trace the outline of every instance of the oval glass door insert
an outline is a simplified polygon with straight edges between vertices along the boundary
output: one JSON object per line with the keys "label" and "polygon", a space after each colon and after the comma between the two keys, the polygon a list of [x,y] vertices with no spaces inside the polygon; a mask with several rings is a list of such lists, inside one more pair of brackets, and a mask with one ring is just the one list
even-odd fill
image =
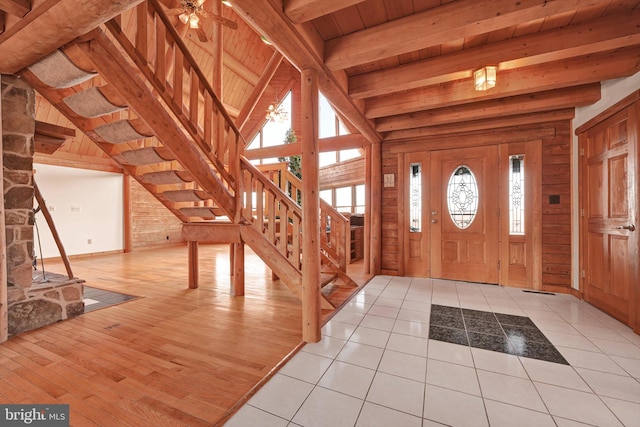
{"label": "oval glass door insert", "polygon": [[457,227],[461,229],[465,229],[469,227],[475,218],[478,208],[478,188],[476,179],[469,167],[465,165],[457,167],[450,177],[447,190],[447,199],[449,214],[452,220]]}

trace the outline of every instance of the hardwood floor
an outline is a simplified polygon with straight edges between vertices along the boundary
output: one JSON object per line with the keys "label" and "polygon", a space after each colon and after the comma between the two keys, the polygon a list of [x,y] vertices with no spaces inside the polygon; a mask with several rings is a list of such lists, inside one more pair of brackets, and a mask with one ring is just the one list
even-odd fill
{"label": "hardwood floor", "polygon": [[[7,403],[70,403],[71,426],[158,426],[171,425],[204,426],[219,425],[276,366],[301,345],[301,304],[285,285],[271,279],[271,271],[247,248],[246,253],[246,293],[244,297],[230,297],[228,245],[200,245],[200,289],[187,290],[187,246],[74,259],[71,263],[75,276],[86,280],[86,285],[141,297],[122,304],[83,314],[79,317],[15,336],[0,345],[0,401]],[[367,280],[360,263],[352,265],[352,276],[361,285]],[[64,273],[63,262],[48,261],[44,268],[52,272]]]}

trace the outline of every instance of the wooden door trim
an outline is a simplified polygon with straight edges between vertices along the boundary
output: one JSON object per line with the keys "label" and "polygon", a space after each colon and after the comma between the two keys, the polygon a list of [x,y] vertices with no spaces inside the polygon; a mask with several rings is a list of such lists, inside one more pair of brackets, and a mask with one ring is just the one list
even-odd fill
{"label": "wooden door trim", "polygon": [[499,181],[500,206],[501,214],[499,220],[499,257],[500,263],[499,284],[506,286],[518,286],[511,283],[509,276],[510,262],[510,247],[511,237],[509,231],[509,204],[508,193],[509,156],[516,154],[525,154],[525,192],[526,196],[525,215],[525,232],[524,239],[526,247],[526,276],[527,287],[536,290],[542,290],[542,140],[532,140],[527,142],[500,144],[499,149],[500,164]]}
{"label": "wooden door trim", "polygon": [[574,130],[576,135],[584,134],[593,127],[597,125],[626,108],[640,100],[640,90],[634,92],[617,103],[597,115]]}
{"label": "wooden door trim", "polygon": [[410,261],[410,236],[408,224],[408,216],[411,212],[408,208],[409,199],[408,197],[410,181],[407,178],[410,164],[418,162],[422,163],[422,199],[423,201],[421,214],[422,230],[421,251],[425,254],[427,265],[422,267],[421,272],[419,277],[432,277],[431,269],[429,236],[431,232],[429,220],[430,180],[431,152],[415,152],[413,153],[406,153],[399,156],[398,190],[398,246],[399,258],[398,267],[401,272],[400,275],[411,275],[414,273],[407,273],[407,267],[406,263]]}
{"label": "wooden door trim", "polygon": [[[632,218],[636,227],[640,227],[640,148],[639,144],[640,126],[640,101],[636,100],[629,108],[628,115],[628,127],[630,131],[628,137],[628,143],[633,145],[629,147],[634,151],[634,156],[635,164],[631,165],[628,171],[629,175],[635,177],[631,184],[630,193],[636,195],[634,218]],[[631,277],[630,314],[629,312],[630,326],[636,334],[640,334],[640,262],[634,262],[630,271]],[[631,259],[640,260],[640,230],[636,229],[634,237],[635,245],[632,246],[630,254]]]}

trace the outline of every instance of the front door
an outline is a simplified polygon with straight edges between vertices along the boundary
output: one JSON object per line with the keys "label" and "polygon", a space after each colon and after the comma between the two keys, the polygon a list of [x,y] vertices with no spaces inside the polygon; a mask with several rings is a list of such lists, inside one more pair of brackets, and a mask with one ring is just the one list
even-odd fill
{"label": "front door", "polygon": [[498,233],[499,199],[498,195],[499,181],[498,145],[481,147],[435,151],[431,153],[430,207],[429,212],[430,235],[431,277],[498,284],[499,239]]}
{"label": "front door", "polygon": [[581,203],[583,216],[582,229],[582,270],[584,299],[623,322],[633,326],[636,307],[634,303],[640,293],[638,262],[637,199],[638,189],[637,174],[637,145],[636,136],[638,131],[637,108],[632,106],[616,114],[580,135],[581,153],[583,157],[581,182],[583,187]]}

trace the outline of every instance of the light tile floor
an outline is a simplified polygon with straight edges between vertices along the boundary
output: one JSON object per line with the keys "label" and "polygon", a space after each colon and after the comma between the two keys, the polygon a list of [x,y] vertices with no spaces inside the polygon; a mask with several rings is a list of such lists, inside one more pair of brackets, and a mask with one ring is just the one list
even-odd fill
{"label": "light tile floor", "polygon": [[[282,426],[325,427],[365,427],[500,426],[511,427],[640,426],[640,337],[619,322],[584,302],[568,295],[548,295],[489,285],[428,279],[377,276],[355,295],[323,328],[323,339],[318,343],[306,345],[227,422],[226,427]],[[566,365],[428,339],[431,304],[459,307],[529,317],[570,364]]]}

